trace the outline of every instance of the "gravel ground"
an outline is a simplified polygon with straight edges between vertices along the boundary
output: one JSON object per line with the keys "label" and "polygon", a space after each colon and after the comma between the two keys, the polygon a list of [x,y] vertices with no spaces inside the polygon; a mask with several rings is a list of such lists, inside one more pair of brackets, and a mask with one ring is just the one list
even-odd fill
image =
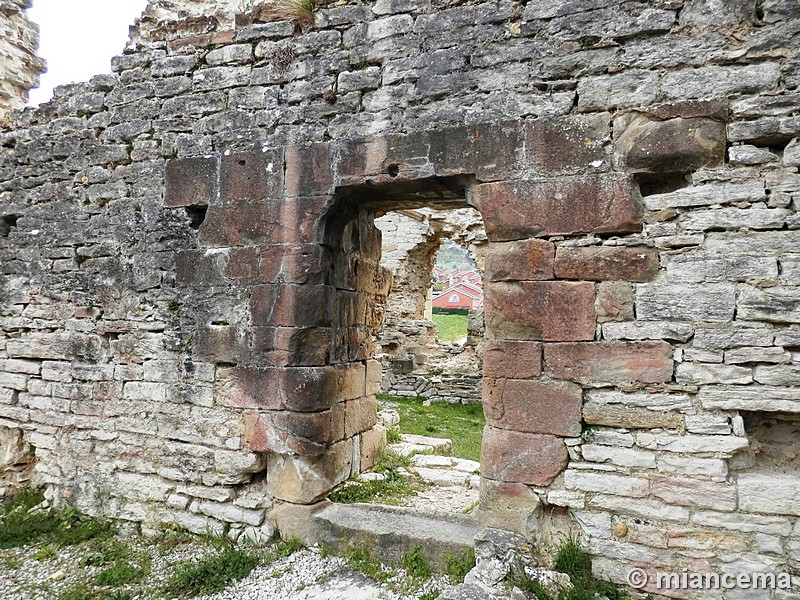
{"label": "gravel ground", "polygon": [[[424,582],[414,580],[401,572],[386,583],[375,582],[347,568],[345,559],[337,557],[323,557],[317,548],[300,549],[289,556],[253,570],[249,576],[232,584],[222,592],[201,598],[210,600],[413,600],[432,588],[444,588],[448,581],[440,575]],[[54,600],[78,584],[91,580],[103,567],[82,566],[83,560],[94,551],[90,543],[43,552],[43,546],[31,546],[0,551],[0,598],[7,600]],[[157,590],[167,580],[176,562],[197,561],[216,550],[201,542],[189,542],[164,552],[145,538],[132,538],[124,542],[137,554],[148,554],[151,559],[151,570],[145,581],[135,586],[114,588],[101,597],[112,600],[118,597],[133,600],[152,600],[163,597]],[[114,596],[115,591],[130,592],[130,596]]]}

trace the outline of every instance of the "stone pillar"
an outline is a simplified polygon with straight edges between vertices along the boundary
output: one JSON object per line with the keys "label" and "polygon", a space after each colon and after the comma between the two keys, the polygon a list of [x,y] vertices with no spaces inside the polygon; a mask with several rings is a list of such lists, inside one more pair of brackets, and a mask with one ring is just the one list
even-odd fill
{"label": "stone pillar", "polygon": [[39,85],[39,75],[46,70],[45,62],[37,56],[39,41],[39,27],[29,20],[25,10],[31,6],[31,0],[0,0],[0,118],[8,111],[23,108],[27,103],[29,90]]}

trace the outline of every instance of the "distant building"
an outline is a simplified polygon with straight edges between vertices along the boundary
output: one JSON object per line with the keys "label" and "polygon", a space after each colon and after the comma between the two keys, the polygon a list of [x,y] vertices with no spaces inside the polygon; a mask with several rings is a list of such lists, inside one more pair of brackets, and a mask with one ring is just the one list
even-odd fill
{"label": "distant building", "polygon": [[433,308],[452,309],[460,309],[464,308],[472,310],[477,310],[483,307],[483,291],[481,288],[471,284],[461,282],[446,288],[441,292],[434,296],[432,304]]}

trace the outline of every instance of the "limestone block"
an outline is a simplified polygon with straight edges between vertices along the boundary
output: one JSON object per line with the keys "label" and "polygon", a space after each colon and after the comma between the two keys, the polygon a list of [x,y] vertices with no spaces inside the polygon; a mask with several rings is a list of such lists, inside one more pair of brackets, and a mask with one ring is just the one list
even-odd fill
{"label": "limestone block", "polygon": [[671,380],[673,371],[672,348],[667,342],[614,342],[566,343],[545,344],[544,359],[547,371],[554,379],[567,379],[587,385],[599,387],[606,385],[659,383]]}
{"label": "limestone block", "polygon": [[521,432],[550,434],[567,437],[575,437],[581,434],[581,423],[582,390],[579,386],[566,382],[548,382],[514,379],[485,379],[483,387],[483,403],[488,423],[494,427]]}
{"label": "limestone block", "polygon": [[685,342],[692,336],[694,329],[691,324],[665,321],[661,322],[653,321],[634,321],[636,322],[604,323],[602,327],[603,338],[609,340],[671,340]]}
{"label": "limestone block", "polygon": [[728,326],[714,326],[698,325],[695,329],[693,344],[695,348],[718,350],[751,346],[756,347],[772,346],[773,336],[772,330],[765,327],[753,327],[749,324],[735,322]]}
{"label": "limestone block", "polygon": [[232,504],[207,501],[202,501],[197,504],[197,508],[199,512],[225,522],[246,524],[254,527],[258,527],[264,522],[265,510],[255,510],[239,507]]}
{"label": "limestone block", "polygon": [[744,552],[750,548],[749,538],[743,535],[720,532],[690,530],[673,530],[668,532],[668,547],[700,551],[706,551],[713,550],[719,552]]}
{"label": "limestone block", "polygon": [[638,429],[659,428],[683,428],[684,418],[679,415],[661,411],[654,411],[641,408],[634,408],[611,404],[604,405],[588,402],[583,405],[583,420],[590,424],[614,427]]}
{"label": "limestone block", "polygon": [[734,208],[718,208],[720,209],[701,210],[683,214],[679,218],[679,223],[685,231],[706,231],[712,229],[733,229],[746,228],[758,230],[765,229],[781,229],[786,221],[794,213],[784,208],[750,208],[746,209]]}
{"label": "limestone block", "polygon": [[795,138],[785,147],[782,160],[782,164],[787,167],[800,167],[800,138]]}
{"label": "limestone block", "polygon": [[588,508],[604,510],[614,513],[636,517],[649,520],[661,520],[687,523],[689,519],[689,511],[684,507],[669,505],[657,500],[598,494],[588,500]]}
{"label": "limestone block", "polygon": [[471,187],[470,201],[481,213],[484,219],[487,234],[491,242],[509,241],[538,236],[612,232],[620,233],[637,231],[641,229],[639,204],[629,178],[618,175],[595,175],[576,178],[566,177],[555,180],[522,181],[484,184]]}
{"label": "limestone block", "polygon": [[498,429],[488,426],[484,430],[481,462],[482,476],[499,482],[512,483],[522,483],[532,485],[548,485],[561,471],[567,462],[567,450],[561,438],[549,435],[516,432]]}
{"label": "limestone block", "polygon": [[557,278],[603,281],[608,280],[617,280],[639,282],[651,281],[657,274],[659,269],[658,252],[651,247],[622,247],[600,246],[578,247],[559,246],[556,253],[554,268]]}
{"label": "limestone block", "polygon": [[728,435],[733,433],[732,420],[728,415],[722,414],[701,413],[697,415],[688,415],[684,418],[686,426],[686,430],[691,433],[715,435]]}
{"label": "limestone block", "polygon": [[624,108],[649,105],[655,102],[658,89],[658,78],[656,74],[650,71],[626,70],[615,75],[598,77],[587,77],[579,80],[578,91],[578,109],[582,112],[589,112],[614,108]]}
{"label": "limestone block", "polygon": [[742,286],[739,291],[737,303],[737,317],[744,320],[763,321],[777,323],[800,323],[800,292],[799,288],[778,286],[766,289],[762,289],[751,286]]}
{"label": "limestone block", "polygon": [[711,386],[701,388],[698,396],[701,404],[706,409],[738,410],[753,411],[780,412],[800,412],[800,391],[796,388],[788,388],[769,386]]}
{"label": "limestone block", "polygon": [[595,319],[594,308],[594,285],[587,282],[531,282],[524,281],[512,283],[500,282],[487,284],[485,298],[487,331],[490,337],[513,340],[539,340],[556,341],[589,340],[594,338]]}
{"label": "limestone block", "polygon": [[730,147],[728,151],[729,161],[731,165],[756,165],[770,163],[778,160],[778,157],[767,149],[745,144]]}
{"label": "limestone block", "polygon": [[673,282],[697,283],[708,282],[745,281],[749,279],[767,279],[777,277],[778,272],[777,260],[775,256],[767,256],[759,254],[742,254],[720,255],[716,253],[704,252],[688,252],[671,256],[667,264],[667,278]]}
{"label": "limestone block", "polygon": [[698,385],[715,384],[747,384],[753,382],[753,370],[748,367],[720,364],[709,364],[690,362],[684,362],[677,365],[675,371],[675,378],[678,383]]}
{"label": "limestone block", "polygon": [[116,476],[116,484],[112,489],[113,493],[118,496],[129,499],[145,501],[153,501],[164,502],[171,491],[175,490],[175,485],[157,476],[149,475],[143,475],[127,472],[119,472]]}
{"label": "limestone block", "polygon": [[592,492],[640,498],[648,495],[650,483],[647,479],[632,477],[619,476],[606,473],[594,473],[567,469],[564,474],[564,484],[566,488],[586,492]]}
{"label": "limestone block", "polygon": [[672,70],[666,74],[661,83],[662,89],[668,98],[684,99],[689,98],[704,98],[739,93],[759,93],[776,87],[780,78],[780,66],[773,62],[764,62],[759,64],[745,65],[717,66],[705,66],[698,68],[688,68]]}
{"label": "limestone block", "polygon": [[633,116],[625,115],[615,120],[615,131],[623,131],[616,139],[616,150],[619,163],[628,170],[634,172],[662,173],[667,172],[682,173],[695,171],[704,167],[711,167],[724,162],[726,143],[726,131],[724,122],[702,118],[685,119],[678,118],[661,121],[654,121],[644,115],[637,115],[633,112]]}
{"label": "limestone block", "polygon": [[527,379],[540,376],[542,369],[542,344],[537,342],[490,340],[486,340],[484,349],[483,374],[485,378],[490,379],[508,378],[513,379]]}
{"label": "limestone block", "polygon": [[277,499],[298,504],[311,504],[324,497],[337,485],[348,479],[351,473],[353,454],[353,441],[351,439],[334,444],[320,457],[305,457],[290,455],[269,454],[267,472],[267,492]]}
{"label": "limestone block", "polygon": [[706,476],[717,480],[726,478],[728,474],[727,462],[721,459],[703,458],[690,458],[675,456],[665,455],[658,456],[657,461],[657,466],[659,471],[687,475]]}
{"label": "limestone block", "polygon": [[649,451],[638,450],[593,444],[582,444],[581,451],[583,457],[586,461],[602,463],[606,462],[616,465],[628,467],[649,468],[656,468],[656,454]]}
{"label": "limestone block", "polygon": [[669,504],[675,504],[685,506],[693,506],[720,510],[733,511],[736,507],[736,487],[726,482],[715,482],[685,477],[658,476],[653,479],[652,488],[652,495]]}
{"label": "limestone block", "polygon": [[645,207],[650,210],[660,210],[666,208],[705,206],[716,204],[728,204],[736,202],[747,201],[751,202],[764,201],[766,197],[764,187],[757,183],[709,183],[701,186],[685,188],[672,192],[645,196],[644,201]]}
{"label": "limestone block", "polygon": [[733,436],[704,436],[691,434],[683,435],[678,435],[667,433],[638,433],[636,437],[637,445],[647,449],[681,453],[711,453],[729,456],[747,447],[749,443],[746,438]]}
{"label": "limestone block", "polygon": [[410,32],[414,26],[414,19],[409,15],[394,15],[369,22],[367,29],[367,36],[370,41],[378,41],[386,38],[404,34]]}
{"label": "limestone block", "polygon": [[240,539],[248,541],[259,546],[263,546],[269,543],[275,535],[276,529],[271,523],[266,523],[257,527],[251,526],[244,529]]}
{"label": "limestone block", "polygon": [[657,283],[636,285],[636,310],[637,318],[643,320],[678,320],[700,322],[725,322],[733,319],[737,292],[732,284],[700,284],[672,285]]}
{"label": "limestone block", "polygon": [[531,239],[501,243],[495,243],[490,245],[485,257],[485,265],[484,278],[488,281],[508,281],[547,280],[553,278],[553,263],[555,247],[552,243],[542,240]]}
{"label": "limestone block", "polygon": [[374,463],[377,457],[386,446],[386,428],[381,424],[377,424],[373,428],[363,432],[360,437],[360,450],[359,455],[360,459],[359,472],[361,473],[370,469]]}
{"label": "limestone block", "polygon": [[759,383],[771,386],[795,386],[800,385],[800,365],[792,364],[793,365],[767,366],[760,365],[755,367],[753,378]]}
{"label": "limestone block", "polygon": [[741,510],[759,513],[786,515],[800,515],[800,478],[787,474],[759,473],[741,473],[737,480],[737,484],[739,495],[739,506]]}

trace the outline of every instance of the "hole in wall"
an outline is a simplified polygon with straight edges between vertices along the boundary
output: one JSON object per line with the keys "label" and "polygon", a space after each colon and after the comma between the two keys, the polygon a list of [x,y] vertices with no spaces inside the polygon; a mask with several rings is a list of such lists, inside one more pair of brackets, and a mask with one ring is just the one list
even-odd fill
{"label": "hole in wall", "polygon": [[731,461],[731,468],[737,471],[766,471],[800,476],[800,446],[796,443],[800,435],[800,414],[761,412],[741,412],[745,430],[750,445]]}
{"label": "hole in wall", "polygon": [[690,176],[684,173],[674,173],[654,174],[640,173],[635,175],[634,180],[639,186],[640,193],[643,197],[656,194],[668,193],[673,192],[691,185]]}
{"label": "hole in wall", "polygon": [[200,228],[205,219],[207,212],[207,207],[203,206],[188,206],[184,208],[189,220],[189,224],[191,228],[196,230]]}
{"label": "hole in wall", "polygon": [[8,237],[12,230],[16,228],[20,216],[12,214],[10,215],[6,215],[0,218],[0,237]]}

